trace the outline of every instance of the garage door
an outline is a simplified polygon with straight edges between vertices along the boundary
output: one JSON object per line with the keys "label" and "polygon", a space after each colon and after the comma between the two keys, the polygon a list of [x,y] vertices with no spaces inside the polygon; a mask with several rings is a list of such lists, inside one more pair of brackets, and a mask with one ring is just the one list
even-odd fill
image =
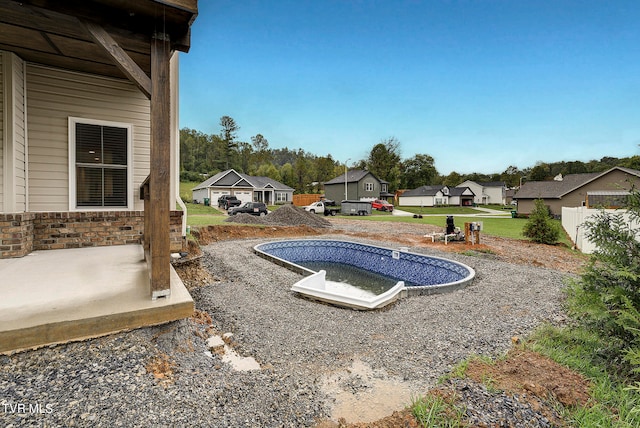
{"label": "garage door", "polygon": [[238,199],[242,201],[242,203],[248,202],[252,202],[253,200],[252,196],[253,192],[251,191],[235,191],[234,194]]}
{"label": "garage door", "polygon": [[223,195],[225,194],[229,194],[229,192],[227,191],[211,191],[211,206],[217,207],[218,205],[218,198]]}

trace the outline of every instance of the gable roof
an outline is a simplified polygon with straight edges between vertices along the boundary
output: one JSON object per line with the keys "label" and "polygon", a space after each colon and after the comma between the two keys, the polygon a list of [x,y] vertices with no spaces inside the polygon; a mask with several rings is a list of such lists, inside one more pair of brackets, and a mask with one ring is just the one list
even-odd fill
{"label": "gable roof", "polygon": [[294,189],[280,182],[269,177],[259,176],[250,176],[245,174],[241,174],[245,179],[253,184],[253,187],[259,189],[272,188],[275,190],[288,190],[293,191]]}
{"label": "gable roof", "polygon": [[252,176],[242,173],[237,173],[234,169],[230,169],[218,173],[196,186],[191,190],[197,190],[212,187],[251,187],[255,189],[259,189],[272,188],[276,190],[280,190],[293,191],[294,189],[278,181],[268,177],[258,176]]}
{"label": "gable roof", "polygon": [[631,175],[640,176],[640,171],[622,167],[614,167],[604,172],[596,173],[570,174],[564,176],[561,181],[552,180],[544,181],[533,181],[524,183],[514,196],[515,199],[538,199],[536,198],[549,199],[560,198],[573,191],[615,170],[619,170]]}
{"label": "gable roof", "polygon": [[470,194],[475,196],[475,193],[468,187],[450,187],[443,185],[426,185],[410,190],[406,191],[400,196],[435,196],[438,192],[442,192],[443,189],[447,188],[448,192],[447,196],[462,196],[468,190]]}
{"label": "gable roof", "polygon": [[[382,182],[374,174],[366,170],[361,170],[355,169],[353,170],[348,170],[346,179],[347,183],[358,182],[366,176],[370,175],[374,178],[379,182]],[[340,184],[344,185],[345,181],[345,174],[342,174],[324,183],[326,185]]]}
{"label": "gable roof", "polygon": [[449,196],[463,196],[467,190],[469,191],[468,195],[472,195],[475,196],[475,194],[470,187],[453,187],[449,189]]}
{"label": "gable roof", "polygon": [[426,185],[410,190],[406,191],[400,196],[434,196],[443,189],[448,186],[440,185]]}

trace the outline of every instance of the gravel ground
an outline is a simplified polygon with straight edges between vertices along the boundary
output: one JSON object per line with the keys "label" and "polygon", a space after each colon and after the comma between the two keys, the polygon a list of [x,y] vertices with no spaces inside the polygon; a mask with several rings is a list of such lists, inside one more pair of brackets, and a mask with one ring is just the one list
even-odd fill
{"label": "gravel ground", "polygon": [[[344,373],[339,386],[365,401],[374,379],[397,382],[418,395],[435,384],[436,380],[455,364],[473,354],[495,356],[509,349],[512,336],[525,336],[542,321],[563,322],[562,302],[563,273],[531,266],[507,264],[490,258],[437,253],[429,248],[415,248],[416,252],[444,256],[467,264],[476,270],[476,280],[467,289],[449,294],[405,298],[381,311],[363,312],[343,309],[306,300],[288,290],[301,277],[252,254],[252,246],[265,240],[224,241],[204,248],[203,263],[216,280],[212,285],[191,290],[201,317],[91,340],[0,357],[0,426],[201,426],[224,427],[303,427],[331,417],[337,398],[322,386],[329,374]],[[263,367],[258,371],[237,372],[217,354],[207,357],[205,340],[213,333],[233,332],[233,348],[242,355],[254,357]],[[357,360],[371,369],[371,380],[349,370]],[[503,400],[495,406],[517,404]]]}

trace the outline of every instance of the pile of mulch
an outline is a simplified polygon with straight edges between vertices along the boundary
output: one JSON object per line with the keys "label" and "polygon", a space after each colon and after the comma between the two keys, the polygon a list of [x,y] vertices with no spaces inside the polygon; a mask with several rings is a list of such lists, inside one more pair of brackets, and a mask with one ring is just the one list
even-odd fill
{"label": "pile of mulch", "polygon": [[260,224],[278,226],[305,226],[321,228],[327,228],[332,227],[331,222],[316,214],[308,212],[301,208],[291,205],[285,205],[271,212],[265,216],[255,216],[243,213],[238,214],[225,219],[225,222],[229,222],[245,224]]}

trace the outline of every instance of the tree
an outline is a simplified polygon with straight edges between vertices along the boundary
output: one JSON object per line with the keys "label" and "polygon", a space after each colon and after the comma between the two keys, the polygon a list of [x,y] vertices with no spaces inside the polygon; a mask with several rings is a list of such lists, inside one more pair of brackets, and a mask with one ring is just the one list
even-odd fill
{"label": "tree", "polygon": [[281,166],[279,171],[282,183],[290,187],[295,188],[296,184],[294,171],[293,167],[291,163],[286,163]]}
{"label": "tree", "polygon": [[415,156],[402,162],[401,187],[404,189],[414,189],[421,186],[435,184],[435,182],[438,177],[438,173],[435,167],[433,157],[426,154],[416,154]]}
{"label": "tree", "polygon": [[254,149],[254,161],[255,165],[260,165],[264,163],[271,163],[272,159],[271,153],[269,150],[269,143],[267,139],[261,134],[257,134],[251,137],[251,143]]}
{"label": "tree", "polygon": [[602,337],[607,337],[608,348],[602,350],[602,358],[617,362],[615,369],[620,370],[619,362],[625,360],[637,375],[640,371],[640,243],[637,237],[637,229],[640,224],[640,193],[635,188],[628,199],[627,218],[620,212],[609,212],[602,210],[585,222],[586,237],[597,246],[580,278],[573,282],[569,290],[570,301],[570,310],[583,325],[595,331]]}
{"label": "tree", "polygon": [[450,174],[443,178],[442,183],[443,184],[450,187],[455,187],[462,183],[465,180],[463,180],[461,175],[455,171],[452,171]]}
{"label": "tree", "polygon": [[542,181],[551,178],[551,172],[550,167],[547,163],[538,162],[532,169],[529,175],[529,179],[533,181]]}
{"label": "tree", "polygon": [[544,201],[538,198],[535,202],[535,207],[523,229],[523,235],[531,239],[536,242],[551,245],[556,243],[560,235],[560,226],[551,218],[548,207],[544,205]]}
{"label": "tree", "polygon": [[505,182],[506,186],[511,188],[519,186],[520,180],[522,176],[522,172],[515,166],[510,166],[499,176],[499,181]]}
{"label": "tree", "polygon": [[255,174],[258,176],[267,177],[271,178],[277,181],[281,180],[280,172],[278,170],[272,163],[264,163],[257,169]]}
{"label": "tree", "polygon": [[228,169],[235,150],[237,149],[238,145],[236,141],[237,136],[237,132],[240,128],[236,123],[234,119],[229,116],[222,116],[220,119],[220,125],[222,128],[220,135],[220,137],[224,143],[224,157],[226,169]]}
{"label": "tree", "polygon": [[372,148],[366,162],[367,169],[378,178],[389,182],[389,191],[397,189],[400,183],[400,151],[399,149],[400,143],[395,137],[391,137],[383,140]]}

